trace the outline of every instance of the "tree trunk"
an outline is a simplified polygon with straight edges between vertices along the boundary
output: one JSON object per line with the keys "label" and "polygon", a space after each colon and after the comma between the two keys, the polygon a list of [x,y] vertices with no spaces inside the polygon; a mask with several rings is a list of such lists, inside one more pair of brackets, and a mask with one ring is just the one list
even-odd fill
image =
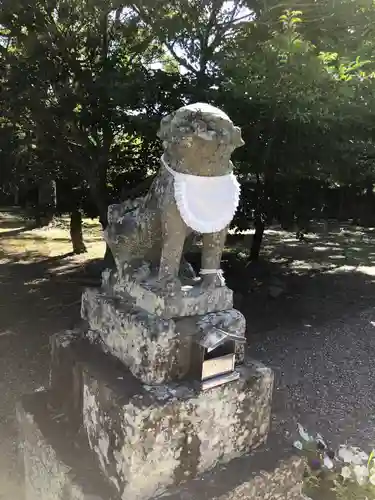
{"label": "tree trunk", "polygon": [[259,174],[257,174],[257,185],[256,189],[257,195],[257,202],[256,206],[255,219],[254,223],[255,231],[252,242],[252,246],[250,252],[249,261],[258,261],[260,253],[265,226],[266,216],[266,195],[267,197],[266,188],[267,182],[266,178],[262,184],[262,182]]}
{"label": "tree trunk", "polygon": [[362,206],[362,224],[367,227],[371,226],[373,223],[373,201],[374,197],[373,190],[374,186],[371,178],[366,179],[365,191],[365,195],[361,198],[363,199]]}
{"label": "tree trunk", "polygon": [[252,245],[250,253],[250,257],[249,257],[251,261],[258,261],[259,259],[262,242],[263,237],[265,228],[265,222],[264,222],[261,214],[258,214],[255,221],[255,232],[252,241]]}
{"label": "tree trunk", "polygon": [[[347,197],[346,186],[341,186],[338,188],[339,190],[338,194],[339,198],[339,202],[338,213],[337,217],[339,221],[343,221],[346,220],[346,216],[345,209],[347,205],[347,200],[346,202]],[[329,205],[329,197],[327,205],[331,208]]]}
{"label": "tree trunk", "polygon": [[[99,181],[95,178],[91,179],[89,184],[91,196],[93,201],[98,209],[99,215],[99,221],[102,227],[102,230],[105,230],[108,224],[108,205],[107,201],[108,197],[106,196],[105,187],[105,182],[106,170],[104,174],[103,172],[104,168],[101,172],[101,176],[99,176]],[[103,257],[104,264],[106,268],[115,268],[115,262],[110,249],[107,244],[106,247],[105,254]]]}
{"label": "tree trunk", "polygon": [[14,202],[13,200],[14,206],[19,206],[20,198],[19,187],[15,185],[13,187],[13,194]]}
{"label": "tree trunk", "polygon": [[70,217],[70,233],[73,250],[74,254],[81,254],[86,252],[87,250],[83,240],[82,221],[82,215],[80,211],[76,209],[71,212]]}
{"label": "tree trunk", "polygon": [[[106,269],[114,269],[116,266],[114,258],[108,244],[106,244],[106,246],[105,253],[103,257],[104,265]],[[98,204],[99,207],[102,207],[102,210],[100,210],[99,220],[103,230],[105,230],[108,224],[108,209],[107,204],[102,202],[101,200]],[[103,207],[105,207],[105,210],[103,210]]]}
{"label": "tree trunk", "polygon": [[249,259],[251,261],[255,261],[259,260],[260,251],[262,243],[265,228],[265,224],[269,214],[270,203],[269,199],[273,194],[270,189],[274,180],[274,176],[275,174],[270,164],[271,153],[277,132],[274,118],[271,127],[270,134],[263,156],[262,162],[263,166],[263,183],[261,180],[260,174],[256,173],[257,182],[256,187],[257,198],[255,214],[255,220],[254,224],[255,228]]}
{"label": "tree trunk", "polygon": [[57,201],[56,184],[56,180],[48,179],[41,182],[38,188],[38,201],[36,221],[38,226],[45,226],[49,225],[52,221],[56,211]]}

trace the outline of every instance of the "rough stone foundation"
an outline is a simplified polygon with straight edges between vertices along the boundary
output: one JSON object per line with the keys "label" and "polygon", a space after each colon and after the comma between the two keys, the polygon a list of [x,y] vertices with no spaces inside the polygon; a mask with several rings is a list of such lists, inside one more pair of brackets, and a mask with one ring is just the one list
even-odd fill
{"label": "rough stone foundation", "polygon": [[[90,445],[96,454],[102,470],[117,486],[123,498],[147,498],[164,491],[167,486],[181,483],[210,469],[220,462],[227,462],[250,451],[264,442],[268,434],[273,380],[272,371],[250,361],[238,369],[242,376],[236,382],[203,392],[197,391],[193,386],[179,384],[155,387],[143,386],[140,390],[130,391],[136,382],[130,374],[124,374],[120,384],[112,387],[84,369],[83,419]],[[147,485],[144,484],[144,477],[148,478]]]}
{"label": "rough stone foundation", "polygon": [[[142,384],[111,355],[103,353],[99,346],[93,345],[76,330],[62,335],[56,335],[53,340],[52,390],[50,397],[56,407],[68,414],[69,421],[85,432],[89,444],[100,468],[113,483],[121,495],[143,494],[146,499],[172,485],[177,485],[212,468],[219,462],[227,462],[259,446],[266,438],[269,430],[273,377],[272,371],[251,359],[237,369],[241,375],[239,380],[201,393],[198,383],[171,383],[158,386],[149,386]],[[66,390],[61,391],[62,384],[67,384]],[[144,476],[149,478],[146,486],[143,480]]]}
{"label": "rough stone foundation", "polygon": [[[118,298],[94,289],[88,289],[83,293],[81,315],[88,323],[90,328],[98,336],[110,353],[118,359],[138,378],[146,384],[160,384],[175,380],[183,379],[188,373],[191,363],[191,348],[194,334],[199,331],[199,324],[216,324],[239,335],[244,335],[246,326],[244,317],[240,312],[231,308],[217,313],[209,313],[201,316],[167,319],[148,312]],[[243,360],[243,352],[239,353],[239,360]],[[238,343],[237,350],[242,348]]]}
{"label": "rough stone foundation", "polygon": [[205,314],[208,312],[224,311],[233,307],[233,292],[225,286],[216,288],[209,290],[203,290],[199,287],[195,286],[183,286],[181,291],[172,295],[166,292],[162,292],[159,287],[153,286],[146,282],[142,283],[137,283],[129,276],[122,276],[121,282],[110,283],[110,272],[103,273],[103,288],[112,294],[120,297],[124,300],[132,303],[137,307],[157,316],[167,319]]}
{"label": "rough stone foundation", "polygon": [[[21,434],[21,446],[25,469],[25,500],[141,500],[143,496],[137,495],[119,496],[112,484],[107,480],[97,465],[84,439],[72,436],[69,426],[64,420],[48,410],[49,392],[44,392],[24,397],[17,410],[17,416]],[[186,483],[180,488],[168,491],[160,496],[148,498],[148,500],[164,499],[169,500],[303,500],[301,489],[304,466],[302,459],[294,456],[292,450],[280,437],[271,434],[267,447],[263,445],[252,453],[241,458],[236,459],[225,465],[218,465],[212,471]],[[142,479],[146,485],[148,480],[147,476]]]}

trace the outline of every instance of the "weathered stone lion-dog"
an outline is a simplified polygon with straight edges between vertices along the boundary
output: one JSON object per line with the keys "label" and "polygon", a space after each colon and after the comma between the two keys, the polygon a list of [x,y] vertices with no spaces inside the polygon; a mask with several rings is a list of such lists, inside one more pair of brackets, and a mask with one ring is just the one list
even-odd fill
{"label": "weathered stone lion-dog", "polygon": [[119,277],[139,268],[145,262],[149,263],[152,274],[161,286],[171,288],[182,286],[178,278],[186,240],[193,232],[202,234],[201,283],[203,287],[219,286],[223,283],[220,274],[220,262],[228,228],[238,204],[239,196],[239,186],[233,172],[233,165],[230,158],[234,150],[244,144],[241,136],[241,132],[224,112],[210,105],[199,103],[182,107],[162,120],[158,136],[163,141],[164,151],[159,171],[148,193],[133,211],[126,211],[127,204],[113,205],[109,208],[109,222],[104,237],[114,256]]}

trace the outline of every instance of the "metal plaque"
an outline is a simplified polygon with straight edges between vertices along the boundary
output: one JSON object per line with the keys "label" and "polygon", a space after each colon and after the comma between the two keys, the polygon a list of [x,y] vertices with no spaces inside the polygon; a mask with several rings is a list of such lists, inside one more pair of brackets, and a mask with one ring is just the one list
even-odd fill
{"label": "metal plaque", "polygon": [[202,372],[202,381],[212,377],[225,374],[233,371],[235,366],[235,354],[228,354],[223,356],[203,361]]}

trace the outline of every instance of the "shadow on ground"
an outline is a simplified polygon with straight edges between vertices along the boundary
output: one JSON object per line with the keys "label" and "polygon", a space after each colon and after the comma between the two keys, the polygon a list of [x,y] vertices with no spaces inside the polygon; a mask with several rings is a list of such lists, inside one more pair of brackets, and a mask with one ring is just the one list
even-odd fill
{"label": "shadow on ground", "polygon": [[[344,265],[309,267],[295,269],[289,260],[273,261],[263,261],[248,265],[246,261],[233,252],[229,252],[224,255],[223,267],[229,287],[235,289],[235,304],[247,317],[249,337],[278,328],[292,329],[303,327],[312,328],[333,319],[353,314],[372,305],[375,291],[375,278],[360,266]],[[0,292],[5,301],[6,314],[1,314],[0,327],[15,330],[33,321],[39,323],[62,322],[70,328],[79,318],[79,302],[83,286],[98,286],[103,265],[100,259],[92,260],[88,262],[77,262],[72,253],[57,257],[52,257],[28,263],[7,262],[5,274],[0,267]],[[193,261],[200,260],[195,255]]]}
{"label": "shadow on ground", "polygon": [[[86,274],[70,255],[41,259],[36,252],[24,257],[40,259],[30,263],[24,260],[20,263],[10,260],[0,265],[0,386],[1,394],[0,417],[0,499],[6,500],[23,498],[22,483],[17,471],[17,431],[15,421],[15,406],[23,394],[28,394],[47,383],[50,357],[49,337],[55,332],[70,328],[77,323],[79,316],[79,306],[82,284],[77,282],[80,276],[84,281]],[[84,269],[91,269],[86,264]]]}
{"label": "shadow on ground", "polygon": [[375,230],[349,226],[307,235],[303,241],[299,241],[294,234],[283,231],[267,231],[262,252],[263,259],[256,263],[247,263],[248,251],[251,244],[251,237],[232,237],[231,250],[224,258],[223,268],[227,267],[227,280],[230,287],[237,291],[236,305],[247,317],[249,335],[280,328],[290,329],[304,327],[311,328],[332,319],[349,316],[372,305],[374,292],[375,268]]}
{"label": "shadow on ground", "polygon": [[[15,333],[25,333],[32,323],[39,324],[51,321],[65,327],[72,327],[78,317],[80,296],[83,286],[94,286],[99,284],[100,271],[102,266],[100,261],[94,261],[83,265],[75,262],[73,254],[69,253],[62,256],[49,258],[30,263],[9,262],[0,266],[0,294],[2,298],[0,302],[0,330],[10,329]],[[46,331],[45,334],[50,334],[54,331]],[[64,318],[64,325],[60,324]]]}

